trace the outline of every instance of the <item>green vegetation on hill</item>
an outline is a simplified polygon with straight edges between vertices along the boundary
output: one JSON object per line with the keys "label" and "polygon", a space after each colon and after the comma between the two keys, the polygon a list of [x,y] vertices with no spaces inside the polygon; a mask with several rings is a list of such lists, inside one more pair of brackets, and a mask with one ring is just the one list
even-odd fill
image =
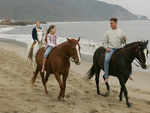
{"label": "green vegetation on hill", "polygon": [[108,20],[112,17],[116,17],[121,20],[136,20],[138,19],[137,16],[136,16],[127,10],[117,5],[108,4],[106,3],[95,0],[0,0],[0,19],[12,19],[16,21],[33,21],[37,20],[46,21],[101,21]]}

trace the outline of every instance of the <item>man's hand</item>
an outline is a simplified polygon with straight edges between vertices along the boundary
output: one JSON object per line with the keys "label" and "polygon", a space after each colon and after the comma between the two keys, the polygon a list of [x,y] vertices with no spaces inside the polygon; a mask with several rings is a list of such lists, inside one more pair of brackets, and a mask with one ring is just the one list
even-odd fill
{"label": "man's hand", "polygon": [[110,52],[112,51],[108,48],[106,48],[107,53],[108,52]]}
{"label": "man's hand", "polygon": [[36,43],[39,41],[35,40]]}
{"label": "man's hand", "polygon": [[125,42],[127,39],[127,37],[125,36],[123,38]]}

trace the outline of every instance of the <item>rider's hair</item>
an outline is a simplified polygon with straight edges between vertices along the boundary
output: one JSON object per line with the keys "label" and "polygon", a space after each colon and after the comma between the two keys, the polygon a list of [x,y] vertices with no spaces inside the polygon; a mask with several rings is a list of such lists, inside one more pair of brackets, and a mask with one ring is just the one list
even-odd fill
{"label": "rider's hair", "polygon": [[118,19],[116,18],[111,18],[110,21],[118,22]]}
{"label": "rider's hair", "polygon": [[40,22],[38,19],[35,23]]}
{"label": "rider's hair", "polygon": [[47,33],[48,35],[51,31],[52,28],[53,30],[56,26],[55,25],[51,25],[47,30],[45,37],[45,41],[47,42]]}

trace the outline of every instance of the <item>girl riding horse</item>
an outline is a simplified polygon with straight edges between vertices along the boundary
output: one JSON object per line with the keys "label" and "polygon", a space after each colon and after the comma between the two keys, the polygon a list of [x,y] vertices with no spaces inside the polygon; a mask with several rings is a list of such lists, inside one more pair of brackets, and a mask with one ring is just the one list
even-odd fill
{"label": "girl riding horse", "polygon": [[44,71],[46,60],[49,54],[53,48],[58,46],[60,44],[57,44],[58,35],[56,33],[56,26],[55,25],[51,25],[48,29],[46,33],[45,40],[47,43],[46,47],[45,48],[46,51],[45,52],[43,60],[43,64],[42,71],[40,72],[44,72]]}
{"label": "girl riding horse", "polygon": [[34,85],[38,72],[40,72],[40,73],[42,80],[43,85],[44,85],[46,95],[48,93],[47,89],[46,84],[50,75],[50,74],[54,74],[55,77],[59,84],[60,90],[58,97],[58,99],[60,99],[64,100],[65,96],[66,81],[69,74],[70,64],[70,57],[72,58],[74,63],[77,65],[79,65],[81,63],[80,48],[79,42],[80,40],[80,36],[77,40],[75,39],[68,39],[66,40],[68,41],[64,42],[57,47],[53,49],[50,53],[47,58],[47,63],[46,61],[45,68],[46,76],[44,75],[45,73],[41,72],[42,66],[43,65],[42,62],[43,62],[42,59],[45,52],[44,47],[39,49],[36,55],[36,60],[37,66],[33,76],[31,80],[32,85]]}

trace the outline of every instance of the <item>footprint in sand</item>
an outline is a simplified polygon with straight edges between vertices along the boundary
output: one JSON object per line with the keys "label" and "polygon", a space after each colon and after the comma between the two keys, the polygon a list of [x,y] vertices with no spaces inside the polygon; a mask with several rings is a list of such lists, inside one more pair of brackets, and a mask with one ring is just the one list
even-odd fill
{"label": "footprint in sand", "polygon": [[111,90],[113,91],[112,92],[117,93],[119,92],[115,90]]}
{"label": "footprint in sand", "polygon": [[66,98],[70,98],[70,95],[68,94],[67,93]]}
{"label": "footprint in sand", "polygon": [[146,101],[146,104],[150,105],[150,101]]}
{"label": "footprint in sand", "polygon": [[101,107],[109,107],[106,105],[101,105]]}
{"label": "footprint in sand", "polygon": [[89,112],[92,113],[98,113],[98,110],[94,109],[93,109]]}
{"label": "footprint in sand", "polygon": [[89,91],[85,91],[85,93],[89,93]]}

